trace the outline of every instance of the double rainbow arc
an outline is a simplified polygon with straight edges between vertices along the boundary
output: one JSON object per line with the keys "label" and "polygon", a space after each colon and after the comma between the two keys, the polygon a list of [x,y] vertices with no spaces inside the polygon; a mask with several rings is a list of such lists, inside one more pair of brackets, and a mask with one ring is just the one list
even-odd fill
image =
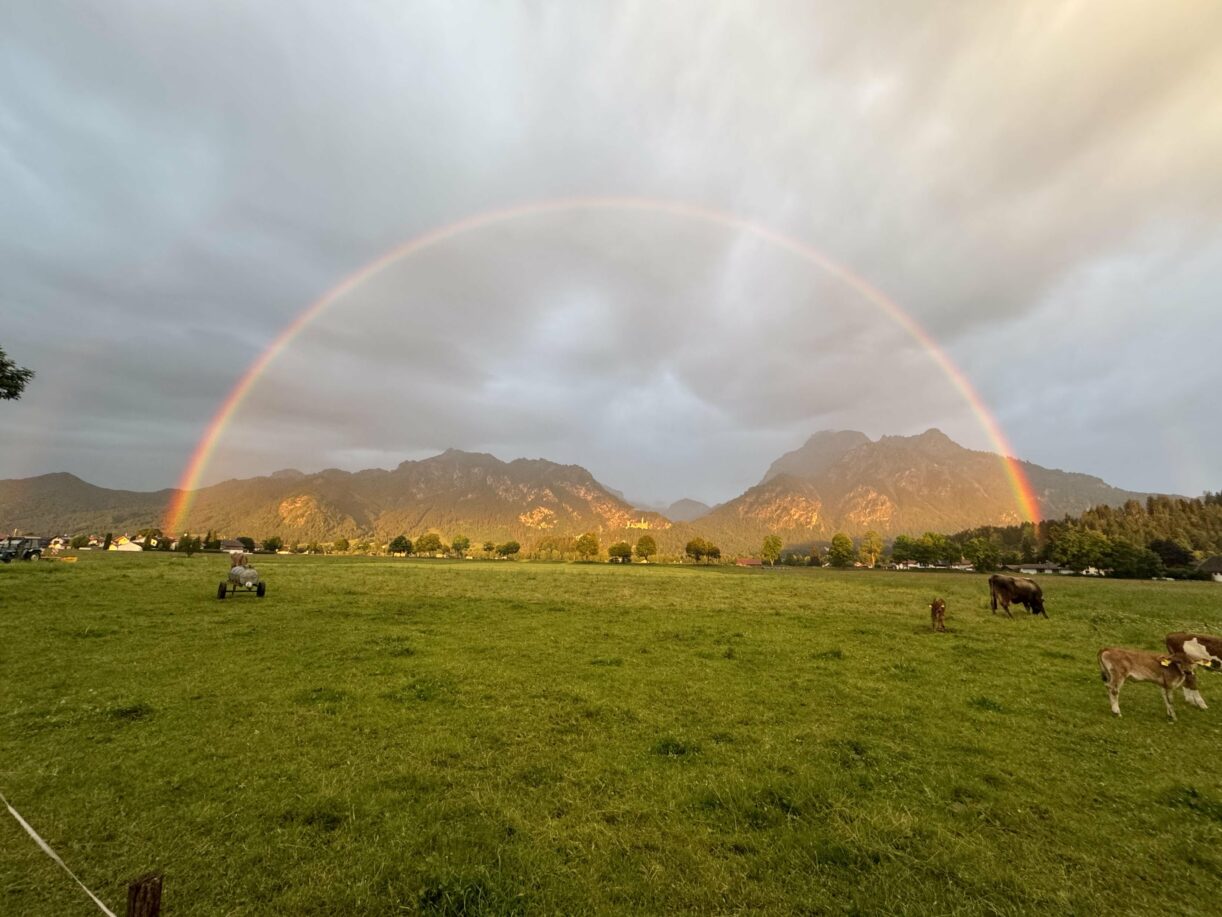
{"label": "double rainbow arc", "polygon": [[300,312],[250,365],[218,407],[192,453],[168,507],[163,527],[166,532],[179,532],[187,518],[196,489],[230,422],[270,365],[286,350],[304,329],[341,298],[390,265],[463,234],[522,218],[585,210],[594,211],[642,212],[682,217],[740,231],[791,254],[841,280],[898,325],[916,341],[969,405],[992,445],[1000,456],[1022,520],[1038,521],[1038,499],[995,417],[968,379],[936,341],[913,317],[871,283],[809,244],[759,223],[708,207],[668,200],[637,197],[579,197],[540,201],[475,214],[410,239],[351,274]]}

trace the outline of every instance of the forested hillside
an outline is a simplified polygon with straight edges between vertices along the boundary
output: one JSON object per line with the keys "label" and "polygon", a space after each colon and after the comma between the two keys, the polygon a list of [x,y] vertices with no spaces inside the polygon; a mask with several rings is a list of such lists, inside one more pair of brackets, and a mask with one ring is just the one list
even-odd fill
{"label": "forested hillside", "polygon": [[[1019,526],[983,527],[960,532],[949,539],[973,562],[986,567],[998,563],[1045,560],[1078,570],[1092,568],[1113,570],[1117,575],[1147,576],[1188,574],[1205,558],[1222,553],[1222,492],[1207,492],[1200,498],[1193,499],[1152,496],[1143,501],[1129,500],[1120,507],[1096,506],[1076,516]],[[898,538],[896,546],[902,550],[906,544]]]}

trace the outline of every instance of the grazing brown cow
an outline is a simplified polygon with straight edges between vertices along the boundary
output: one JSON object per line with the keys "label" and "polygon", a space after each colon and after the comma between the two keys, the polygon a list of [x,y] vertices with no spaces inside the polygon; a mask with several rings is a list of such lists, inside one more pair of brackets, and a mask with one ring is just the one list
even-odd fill
{"label": "grazing brown cow", "polygon": [[1047,616],[1044,606],[1041,588],[1033,579],[994,574],[989,579],[992,612],[996,612],[999,601],[1008,617],[1013,617],[1009,610],[1010,604],[1018,604],[1028,608],[1032,614]]}
{"label": "grazing brown cow", "polygon": [[[1222,637],[1210,635],[1177,632],[1166,635],[1166,646],[1171,653],[1184,652],[1206,657],[1207,661],[1200,663],[1216,671],[1222,668]],[[1183,689],[1185,700],[1201,709],[1208,709],[1199,689],[1195,671],[1190,671],[1185,678]]]}
{"label": "grazing brown cow", "polygon": [[1189,647],[1185,651],[1168,656],[1145,651],[1116,648],[1104,648],[1099,651],[1098,656],[1101,677],[1107,685],[1112,714],[1121,716],[1118,700],[1120,688],[1127,679],[1156,682],[1162,688],[1167,714],[1173,722],[1176,718],[1172,703],[1173,691],[1183,684],[1195,665],[1209,663],[1194,655],[1195,647]]}
{"label": "grazing brown cow", "polygon": [[941,598],[935,598],[930,605],[931,615],[931,625],[934,632],[946,632],[945,621],[945,601]]}

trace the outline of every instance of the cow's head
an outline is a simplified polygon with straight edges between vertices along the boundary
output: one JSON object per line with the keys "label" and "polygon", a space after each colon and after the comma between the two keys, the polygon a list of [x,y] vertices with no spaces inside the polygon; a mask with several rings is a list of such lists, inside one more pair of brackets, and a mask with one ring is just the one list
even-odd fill
{"label": "cow's head", "polygon": [[1042,614],[1047,617],[1042,596],[1038,594],[1032,594],[1028,599],[1030,610],[1033,615],[1038,615]]}
{"label": "cow's head", "polygon": [[1200,643],[1197,639],[1193,638],[1183,643],[1183,654],[1189,664],[1203,666],[1215,671],[1222,670],[1222,659],[1211,654],[1205,646]]}

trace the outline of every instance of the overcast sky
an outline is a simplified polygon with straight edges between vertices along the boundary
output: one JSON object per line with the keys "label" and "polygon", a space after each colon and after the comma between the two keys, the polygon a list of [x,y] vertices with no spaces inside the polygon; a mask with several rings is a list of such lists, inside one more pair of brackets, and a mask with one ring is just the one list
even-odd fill
{"label": "overcast sky", "polygon": [[[703,206],[753,221],[813,246],[889,295],[939,342],[990,406],[1018,456],[1134,489],[1192,494],[1222,488],[1222,3],[1076,2],[536,4],[40,2],[0,6],[0,348],[38,373],[20,402],[0,402],[0,478],[67,470],[99,485],[147,490],[173,485],[225,394],[296,314],[353,272],[412,237],[474,214],[554,198],[628,195]],[[726,500],[757,481],[772,460],[821,428],[857,428],[873,436],[939,427],[970,448],[993,448],[978,419],[918,343],[850,285],[785,250],[732,227],[663,211],[572,208],[462,232],[377,274],[339,298],[274,361],[236,416],[205,475],[206,482],[287,468],[388,467],[450,447],[576,463],[640,501]]]}

